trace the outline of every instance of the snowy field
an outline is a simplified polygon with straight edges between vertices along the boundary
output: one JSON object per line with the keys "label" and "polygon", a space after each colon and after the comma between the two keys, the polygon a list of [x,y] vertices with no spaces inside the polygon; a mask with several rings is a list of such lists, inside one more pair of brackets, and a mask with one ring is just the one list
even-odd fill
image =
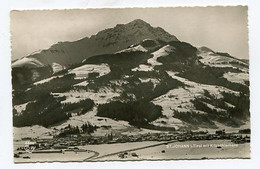
{"label": "snowy field", "polygon": [[33,138],[51,138],[53,137],[49,135],[54,131],[51,129],[50,129],[37,125],[33,125],[35,126],[19,127],[13,127],[13,131],[14,139],[17,140],[22,140],[20,139],[28,137]]}
{"label": "snowy field", "polygon": [[[119,158],[118,154],[98,159],[96,161],[113,160],[124,160],[122,161],[131,160],[165,160],[196,159],[215,159],[238,158],[250,158],[250,143],[240,144],[234,144],[227,140],[208,140],[206,141],[195,141],[179,142],[171,143],[167,145],[163,145],[134,151],[129,151],[127,155],[124,156],[124,158]],[[136,153],[137,156],[132,156],[131,153]],[[222,144],[222,146],[218,148],[216,146]]]}
{"label": "snowy field", "polygon": [[[228,133],[236,133],[240,131],[238,130],[249,129],[250,127],[250,121],[245,121],[245,124],[241,125],[239,128],[229,127],[231,126],[226,126],[216,121],[214,121],[215,125],[220,129],[225,129],[225,132]],[[207,130],[210,134],[215,134],[216,129],[204,128],[198,128],[197,132],[198,131],[203,131]]]}
{"label": "snowy field", "polygon": [[221,92],[225,91],[230,93],[239,94],[238,92],[234,91],[231,90],[224,87],[213,85],[209,85],[196,83],[183,78],[176,75],[178,73],[169,71],[167,73],[174,79],[175,79],[182,82],[188,86],[188,87],[173,89],[171,90],[167,93],[161,96],[154,99],[152,103],[159,105],[163,107],[163,114],[168,117],[172,116],[173,114],[172,115],[173,110],[178,110],[176,111],[184,112],[192,110],[197,111],[194,108],[193,103],[192,105],[191,100],[193,100],[196,98],[202,97],[204,93],[204,89],[205,90],[209,91],[209,93],[217,98],[222,98]]}
{"label": "snowy field", "polygon": [[108,155],[106,154],[115,153],[121,151],[125,151],[131,149],[138,148],[151,145],[161,143],[157,141],[143,141],[145,142],[140,142],[124,143],[106,144],[97,145],[93,145],[79,146],[80,149],[85,149],[95,151],[99,153],[99,156]]}
{"label": "snowy field", "polygon": [[[63,153],[27,153],[20,156],[22,157],[18,158],[14,158],[14,162],[16,163],[20,163],[37,162],[81,162],[85,159],[90,157],[94,155],[94,154],[95,153],[86,151],[87,152],[79,152],[67,151]],[[31,158],[29,159],[24,159],[25,156],[29,156]]]}

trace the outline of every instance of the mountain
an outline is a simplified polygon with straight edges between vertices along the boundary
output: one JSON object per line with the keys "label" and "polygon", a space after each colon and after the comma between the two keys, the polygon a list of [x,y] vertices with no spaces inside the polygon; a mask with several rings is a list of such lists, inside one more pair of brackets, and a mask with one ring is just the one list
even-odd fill
{"label": "mountain", "polygon": [[[42,67],[45,77],[36,79],[23,85],[13,86],[13,125],[17,127],[40,125],[49,129],[49,133],[61,134],[68,125],[80,127],[86,123],[96,126],[93,135],[105,135],[112,132],[121,135],[125,135],[138,132],[189,130],[230,129],[239,129],[248,125],[250,116],[249,109],[249,66],[247,62],[236,58],[226,53],[217,52],[205,47],[196,47],[186,42],[182,42],[167,33],[160,28],[153,28],[148,24],[140,20],[136,20],[125,25],[118,25],[114,28],[104,30],[86,40],[103,37],[98,45],[108,43],[107,38],[110,37],[110,42],[127,47],[117,50],[107,47],[108,52],[82,58],[82,62],[65,67],[60,63],[53,64],[57,73],[50,72],[50,68],[46,70]],[[132,36],[135,27],[139,27],[146,36]],[[125,41],[124,34],[119,32],[129,32],[129,41]],[[115,37],[111,32],[120,34]],[[35,70],[35,67],[27,70]],[[127,43],[126,46],[120,43]]]}
{"label": "mountain", "polygon": [[112,28],[106,29],[97,33],[89,38],[87,37],[81,39],[73,42],[59,42],[53,45],[48,49],[39,51],[23,58],[18,60],[12,64],[12,67],[20,67],[24,66],[31,67],[40,67],[50,65],[53,63],[57,63],[64,66],[81,62],[84,59],[96,55],[104,54],[113,53],[117,51],[122,50],[133,44],[137,43],[144,39],[152,39],[159,40],[167,42],[172,41],[177,41],[178,39],[161,28],[159,27],[153,27],[149,24],[139,19],[138,19],[126,24],[119,24]]}

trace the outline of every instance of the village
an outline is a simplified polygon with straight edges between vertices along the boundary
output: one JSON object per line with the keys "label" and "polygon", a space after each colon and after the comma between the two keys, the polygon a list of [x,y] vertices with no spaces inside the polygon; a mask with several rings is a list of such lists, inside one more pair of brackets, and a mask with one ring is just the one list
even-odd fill
{"label": "village", "polygon": [[206,131],[200,131],[196,132],[188,131],[182,132],[160,133],[150,133],[134,135],[121,135],[117,136],[112,134],[107,134],[106,136],[102,136],[96,137],[77,134],[73,134],[65,137],[55,137],[51,139],[24,138],[21,140],[26,141],[26,144],[16,149],[14,155],[15,158],[31,158],[28,156],[21,156],[22,154],[31,153],[64,153],[64,151],[73,151],[75,152],[86,151],[88,150],[80,149],[79,146],[94,145],[107,144],[128,143],[135,142],[156,141],[162,144],[168,145],[166,144],[173,142],[198,141],[203,140],[230,140],[232,143],[237,144],[250,143],[250,129],[245,129],[243,130],[239,130],[239,132],[233,133],[226,133],[225,130],[216,130],[214,134],[210,134]]}

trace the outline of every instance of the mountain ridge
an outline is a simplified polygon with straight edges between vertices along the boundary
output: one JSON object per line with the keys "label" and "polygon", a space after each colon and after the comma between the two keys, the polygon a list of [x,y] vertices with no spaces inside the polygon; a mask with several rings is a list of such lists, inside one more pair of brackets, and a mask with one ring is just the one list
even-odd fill
{"label": "mountain ridge", "polygon": [[[97,34],[90,37],[85,37],[81,39],[75,41],[69,42],[67,41],[63,42],[59,42],[51,46],[50,48],[39,51],[41,52],[34,53],[23,58],[19,60],[26,58],[33,58],[39,61],[44,65],[50,65],[54,62],[65,66],[69,64],[78,63],[84,59],[91,56],[108,53],[113,53],[123,49],[146,38],[163,40],[167,42],[174,40],[178,40],[176,37],[170,34],[161,28],[156,27],[156,29],[149,24],[139,19],[133,21],[126,24],[118,24],[117,26],[100,31]],[[30,67],[30,63],[18,64],[14,62],[11,67],[20,67],[25,66]]]}

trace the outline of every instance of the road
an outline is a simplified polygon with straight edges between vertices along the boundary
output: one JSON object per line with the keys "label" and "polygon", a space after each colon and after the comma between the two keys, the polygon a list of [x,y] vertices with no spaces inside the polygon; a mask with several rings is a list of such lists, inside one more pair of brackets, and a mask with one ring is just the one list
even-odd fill
{"label": "road", "polygon": [[94,158],[99,156],[99,153],[95,151],[89,150],[86,151],[91,152],[95,154],[83,160],[84,161],[92,161],[90,159]]}
{"label": "road", "polygon": [[[96,161],[96,160],[111,156],[117,155],[125,152],[135,151],[148,148],[159,146],[164,145],[175,142],[177,142],[177,140],[171,140],[173,141],[162,142],[164,143],[159,143],[147,146],[145,146],[137,148],[129,149],[121,151],[120,151],[113,153],[108,154],[100,156],[97,156],[100,154],[97,152],[93,151],[91,151],[95,153],[94,155],[84,160],[85,161]],[[88,151],[90,151],[89,149]],[[99,154],[96,154],[97,153]]]}

